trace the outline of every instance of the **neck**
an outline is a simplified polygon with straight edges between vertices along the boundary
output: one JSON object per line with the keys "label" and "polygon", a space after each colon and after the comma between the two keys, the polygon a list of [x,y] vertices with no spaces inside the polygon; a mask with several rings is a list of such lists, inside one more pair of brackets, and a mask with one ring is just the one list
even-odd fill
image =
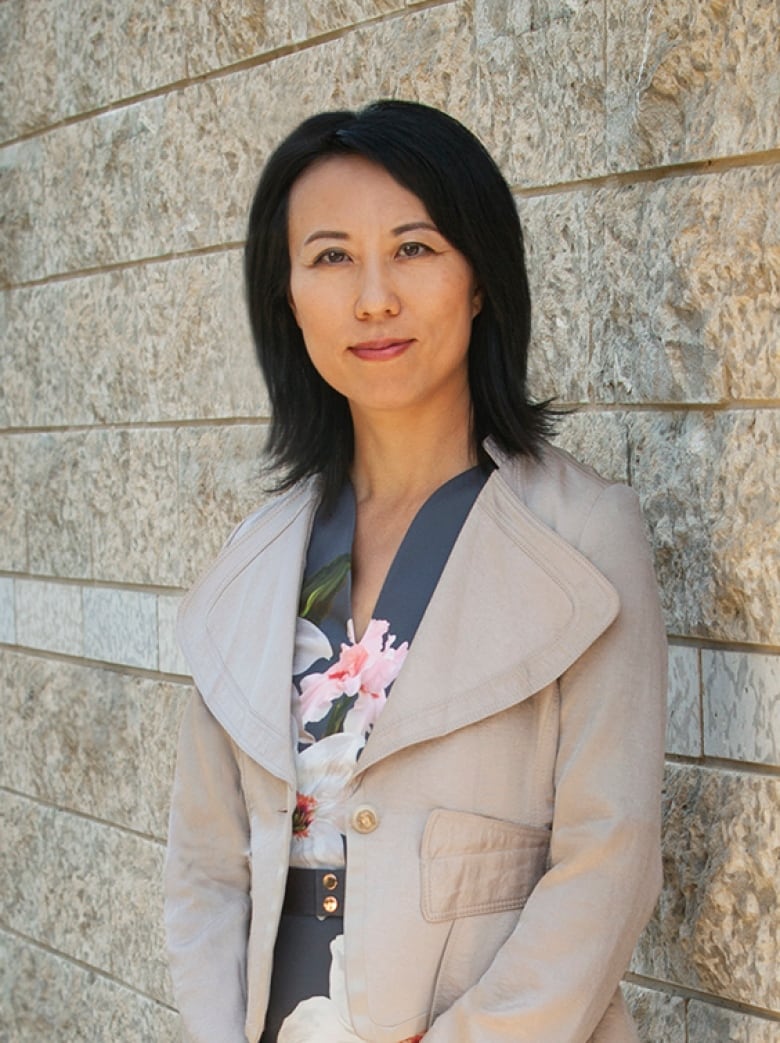
{"label": "neck", "polygon": [[470,403],[466,402],[463,409],[437,414],[430,411],[413,419],[389,413],[368,416],[353,409],[355,449],[351,476],[358,504],[368,500],[399,503],[421,499],[453,477],[474,466],[478,460],[472,432]]}

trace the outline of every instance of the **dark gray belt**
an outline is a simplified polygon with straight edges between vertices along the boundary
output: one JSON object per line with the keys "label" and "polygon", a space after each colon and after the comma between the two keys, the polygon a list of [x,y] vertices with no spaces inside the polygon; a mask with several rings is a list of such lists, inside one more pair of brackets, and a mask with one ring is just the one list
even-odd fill
{"label": "dark gray belt", "polygon": [[320,917],[343,917],[344,911],[346,869],[309,869],[290,867],[288,874],[282,912],[291,915],[312,915]]}

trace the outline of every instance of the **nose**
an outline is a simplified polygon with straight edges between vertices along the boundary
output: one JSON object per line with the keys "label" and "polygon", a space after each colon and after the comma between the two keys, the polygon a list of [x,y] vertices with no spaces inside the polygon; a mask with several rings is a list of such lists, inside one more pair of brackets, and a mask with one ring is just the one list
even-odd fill
{"label": "nose", "polygon": [[366,263],[361,266],[355,305],[356,316],[361,319],[391,316],[398,314],[401,306],[400,299],[394,285],[390,271],[384,263],[379,261]]}

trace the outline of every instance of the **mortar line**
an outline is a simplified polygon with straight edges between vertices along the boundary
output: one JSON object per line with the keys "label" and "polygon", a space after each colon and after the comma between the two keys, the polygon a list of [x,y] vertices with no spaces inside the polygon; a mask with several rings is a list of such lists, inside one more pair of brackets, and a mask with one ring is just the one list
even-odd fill
{"label": "mortar line", "polygon": [[780,1013],[769,1008],[740,1001],[722,997],[704,990],[629,971],[624,976],[623,980],[654,991],[676,996],[689,1000],[696,1000],[714,1006],[740,1013],[744,1013],[773,1022],[780,1022]]}
{"label": "mortar line", "polygon": [[700,757],[689,755],[666,753],[665,757],[666,763],[700,768],[704,768],[722,773],[756,776],[772,778],[780,778],[780,766],[748,761],[736,760],[704,754]]}
{"label": "mortar line", "polygon": [[0,642],[0,651],[27,656],[38,659],[89,669],[106,671],[131,678],[136,678],[186,687],[192,684],[191,676],[184,674],[178,674],[126,664],[103,660],[92,659],[87,657],[20,644]]}
{"label": "mortar line", "polygon": [[184,76],[176,80],[67,116],[54,122],[0,142],[0,149],[42,137],[57,130],[85,122],[108,113],[121,111],[139,103],[165,97],[188,88],[215,81],[265,65],[286,57],[313,49],[348,36],[353,33],[373,26],[391,22],[417,12],[457,4],[462,0],[425,0],[411,7],[405,5],[397,10],[372,16],[366,19],[335,28],[300,41],[281,44],[268,50],[192,76]]}
{"label": "mortar line", "polygon": [[44,941],[26,934],[13,927],[4,921],[0,921],[0,931],[24,943],[50,955],[57,957],[77,966],[81,969],[113,983],[137,995],[174,1014],[178,1013],[176,1009],[166,1002],[119,978],[105,969],[89,963],[61,950],[55,948]]}

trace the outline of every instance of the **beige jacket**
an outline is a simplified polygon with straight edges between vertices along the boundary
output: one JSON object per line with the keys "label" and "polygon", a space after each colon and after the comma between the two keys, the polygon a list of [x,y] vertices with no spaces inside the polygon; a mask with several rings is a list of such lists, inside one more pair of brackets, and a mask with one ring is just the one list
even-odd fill
{"label": "beige jacket", "polygon": [[[627,487],[607,483],[551,447],[541,462],[500,458],[459,535],[393,691],[359,760],[354,823],[347,838],[348,878],[344,929],[348,995],[355,1029],[364,1040],[393,1043],[426,1030],[426,1043],[627,1043],[638,1039],[617,987],[660,886],[659,819],[665,707],[665,642],[656,589],[636,496]],[[300,582],[317,495],[310,484],[277,498],[245,522],[182,605],[180,639],[199,691],[184,718],[171,816],[166,917],[174,990],[191,1040],[200,1043],[256,1043],[262,1031],[272,952],[282,901],[296,792],[290,706],[293,645]]]}

